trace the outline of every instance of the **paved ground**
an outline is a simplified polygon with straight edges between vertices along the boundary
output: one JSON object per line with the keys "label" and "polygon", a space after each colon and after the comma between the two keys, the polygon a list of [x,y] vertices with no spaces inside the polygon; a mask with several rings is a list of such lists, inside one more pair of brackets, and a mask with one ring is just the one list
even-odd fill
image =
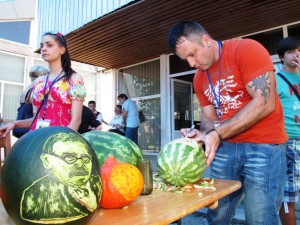
{"label": "paved ground", "polygon": [[[207,225],[206,214],[205,215],[206,211],[207,210],[203,209],[198,211],[188,216],[184,217],[181,221],[181,225]],[[246,225],[243,207],[241,205],[237,210],[234,218],[231,224],[232,225]],[[296,224],[299,225],[300,225],[300,205],[298,202],[296,205],[296,220],[297,218]],[[172,223],[172,225],[176,225],[178,223]]]}

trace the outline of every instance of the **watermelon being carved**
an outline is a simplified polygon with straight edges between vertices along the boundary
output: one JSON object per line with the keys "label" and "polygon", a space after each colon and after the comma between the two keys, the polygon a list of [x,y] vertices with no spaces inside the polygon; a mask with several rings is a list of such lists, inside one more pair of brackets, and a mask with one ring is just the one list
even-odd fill
{"label": "watermelon being carved", "polygon": [[202,147],[195,141],[191,139],[185,138],[181,138],[170,142],[165,145],[160,152],[158,156],[158,171],[160,175],[164,180],[170,184],[175,185],[181,187],[187,184],[193,183],[197,181],[201,177],[204,172],[206,168],[206,159]]}
{"label": "watermelon being carved", "polygon": [[100,131],[94,131],[88,132],[81,135],[87,140],[87,141],[95,151],[99,161],[101,167],[104,163],[109,154],[113,155],[115,159],[119,162],[123,162],[131,164],[137,166],[138,160],[143,159],[143,154],[139,147],[135,143],[129,139],[121,135],[112,132]]}

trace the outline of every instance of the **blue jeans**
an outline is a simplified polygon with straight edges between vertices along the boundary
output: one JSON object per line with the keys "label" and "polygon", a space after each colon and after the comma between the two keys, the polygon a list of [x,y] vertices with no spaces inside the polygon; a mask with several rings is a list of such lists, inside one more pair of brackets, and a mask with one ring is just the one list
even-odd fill
{"label": "blue jeans", "polygon": [[126,137],[130,139],[134,142],[135,142],[136,145],[138,145],[138,127],[133,128],[129,127],[126,127],[125,134]]}
{"label": "blue jeans", "polygon": [[240,180],[242,184],[242,188],[234,193],[219,200],[219,204],[217,208],[212,210],[208,210],[208,223],[216,225],[229,225],[235,213],[235,209],[244,196],[245,198],[245,217],[248,225],[275,225],[279,224],[279,211],[283,196],[286,167],[285,144],[280,145],[247,143],[234,143],[224,142],[222,146],[217,151],[217,153],[211,165],[211,176],[215,178],[221,179]]}

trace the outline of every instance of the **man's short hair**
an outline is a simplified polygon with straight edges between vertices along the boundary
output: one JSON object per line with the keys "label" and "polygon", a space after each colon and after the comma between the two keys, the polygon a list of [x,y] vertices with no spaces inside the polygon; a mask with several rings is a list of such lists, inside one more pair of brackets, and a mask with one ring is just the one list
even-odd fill
{"label": "man's short hair", "polygon": [[97,105],[95,104],[97,103],[93,100],[92,100],[88,102],[88,105],[91,104]]}
{"label": "man's short hair", "polygon": [[120,111],[121,113],[122,111],[122,105],[117,104],[116,106]]}
{"label": "man's short hair", "polygon": [[181,38],[184,37],[189,40],[192,41],[196,41],[200,43],[198,44],[202,44],[202,37],[205,33],[206,34],[210,36],[206,30],[199,24],[193,21],[183,21],[176,23],[170,30],[168,36],[168,45],[170,50],[175,54],[176,54],[177,45],[181,43]]}
{"label": "man's short hair", "polygon": [[123,99],[124,97],[126,101],[128,98],[126,94],[122,93],[123,94],[118,95],[118,99],[121,98]]}
{"label": "man's short hair", "polygon": [[[277,48],[277,52],[280,59],[283,58],[286,51],[292,50],[300,48],[300,40],[295,37],[291,36],[290,36],[283,39],[278,43]],[[281,62],[283,63],[282,59]]]}

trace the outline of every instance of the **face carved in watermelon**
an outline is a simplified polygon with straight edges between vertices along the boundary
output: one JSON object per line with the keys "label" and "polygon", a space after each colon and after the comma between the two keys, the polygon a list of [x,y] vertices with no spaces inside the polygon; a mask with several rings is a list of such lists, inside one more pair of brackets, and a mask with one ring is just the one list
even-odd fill
{"label": "face carved in watermelon", "polygon": [[139,147],[132,141],[124,136],[112,132],[100,131],[94,131],[88,132],[81,135],[87,140],[87,141],[95,151],[99,161],[101,167],[103,166],[106,159],[111,153],[118,162],[122,162],[131,164],[137,166],[137,162],[141,159],[143,159],[143,154]]}
{"label": "face carved in watermelon", "polygon": [[158,170],[159,174],[167,183],[181,187],[195,182],[201,177],[204,172],[206,168],[206,159],[202,147],[195,141],[191,139],[187,138],[181,138],[172,141],[168,143],[163,147],[158,156]]}
{"label": "face carved in watermelon", "polygon": [[2,172],[2,181],[1,188],[4,207],[15,223],[24,225],[31,224],[63,224],[82,225],[87,223],[97,208],[101,198],[101,179],[99,173],[99,164],[95,154],[86,141],[79,134],[68,128],[64,127],[45,127],[28,133],[18,140],[13,146],[4,164]]}

